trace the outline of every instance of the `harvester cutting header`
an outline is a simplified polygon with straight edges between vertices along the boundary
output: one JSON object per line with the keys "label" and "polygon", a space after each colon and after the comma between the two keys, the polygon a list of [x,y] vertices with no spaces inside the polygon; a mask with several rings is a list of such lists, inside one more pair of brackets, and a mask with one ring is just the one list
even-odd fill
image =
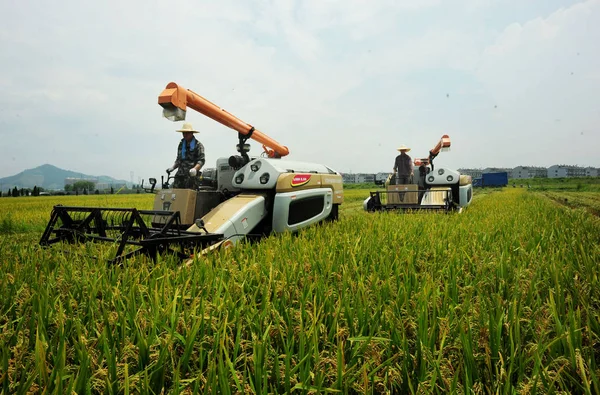
{"label": "harvester cutting header", "polygon": [[[169,172],[165,183],[163,176],[162,189],[155,191],[156,178],[151,178],[148,192],[156,193],[153,210],[139,210],[135,208],[103,208],[54,206],[49,223],[40,241],[44,247],[59,242],[80,242],[95,241],[115,243],[118,247],[112,262],[117,262],[142,252],[155,258],[158,253],[167,251],[176,254],[182,259],[189,259],[193,253],[203,254],[221,246],[231,246],[243,238],[257,239],[275,232],[295,231],[318,222],[337,219],[340,205],[343,201],[342,177],[340,173],[322,164],[292,161],[281,159],[289,154],[288,148],[194,92],[171,81],[159,95],[158,103],[163,109],[163,116],[172,121],[184,121],[188,107],[238,132],[237,155],[218,158],[215,169],[203,169],[198,188],[174,188],[168,183],[172,178]],[[265,156],[249,157],[250,145],[245,143],[250,138],[262,144]]]}

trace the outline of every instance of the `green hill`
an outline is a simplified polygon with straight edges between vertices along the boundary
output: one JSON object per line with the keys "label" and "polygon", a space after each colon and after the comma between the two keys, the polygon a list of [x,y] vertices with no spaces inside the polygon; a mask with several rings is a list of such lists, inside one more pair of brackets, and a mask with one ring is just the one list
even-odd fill
{"label": "green hill", "polygon": [[118,180],[108,176],[92,176],[69,170],[65,170],[49,164],[45,164],[35,168],[25,170],[18,174],[0,179],[1,189],[5,191],[14,187],[21,188],[32,188],[35,186],[41,187],[47,190],[55,190],[64,188],[64,182],[65,178],[97,178],[99,183],[122,183],[131,184],[123,180]]}

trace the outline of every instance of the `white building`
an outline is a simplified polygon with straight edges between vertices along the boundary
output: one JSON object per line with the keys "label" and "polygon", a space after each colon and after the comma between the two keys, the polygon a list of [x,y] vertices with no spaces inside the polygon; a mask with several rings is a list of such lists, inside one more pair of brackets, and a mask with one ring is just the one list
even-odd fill
{"label": "white building", "polygon": [[342,182],[346,184],[356,183],[356,175],[353,173],[342,173]]}
{"label": "white building", "polygon": [[591,177],[598,177],[600,174],[600,173],[598,168],[591,167],[587,167],[585,168],[586,176]]}
{"label": "white building", "polygon": [[586,168],[578,166],[568,165],[553,165],[547,169],[547,177],[551,178],[574,177],[586,177]]}
{"label": "white building", "polygon": [[516,166],[512,171],[512,178],[516,179],[533,178],[544,178],[548,177],[548,171],[545,167],[523,166]]}
{"label": "white building", "polygon": [[374,183],[375,181],[375,174],[369,173],[358,173],[360,174],[356,174],[356,182],[359,183]]}
{"label": "white building", "polygon": [[342,173],[342,182],[347,184],[360,183],[375,183],[376,178],[376,174],[370,173]]}

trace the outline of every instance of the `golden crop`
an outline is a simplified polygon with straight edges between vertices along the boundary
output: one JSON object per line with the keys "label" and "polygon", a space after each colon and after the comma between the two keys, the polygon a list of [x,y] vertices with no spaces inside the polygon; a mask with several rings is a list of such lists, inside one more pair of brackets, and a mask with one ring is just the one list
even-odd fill
{"label": "golden crop", "polygon": [[108,247],[77,247],[74,255],[66,245],[44,250],[36,246],[54,204],[152,208],[152,195],[0,198],[0,393],[26,392],[195,393],[214,391],[222,393],[284,393],[294,391],[348,393],[529,393],[538,392],[599,393],[600,291],[598,264],[600,260],[600,220],[588,211],[572,209],[537,192],[510,188],[475,195],[472,205],[461,214],[425,213],[365,213],[361,201],[369,195],[366,190],[347,190],[339,221],[308,228],[295,235],[277,234],[256,244],[242,243],[235,248],[183,266],[167,255],[155,263],[140,255],[119,266],[107,266],[102,255]]}

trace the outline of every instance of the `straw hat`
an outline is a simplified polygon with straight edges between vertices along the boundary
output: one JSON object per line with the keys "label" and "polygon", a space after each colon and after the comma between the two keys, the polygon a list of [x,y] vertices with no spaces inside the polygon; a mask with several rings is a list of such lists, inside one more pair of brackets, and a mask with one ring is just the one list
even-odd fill
{"label": "straw hat", "polygon": [[399,151],[405,151],[407,152],[411,150],[412,149],[408,147],[403,144],[398,148],[396,149]]}
{"label": "straw hat", "polygon": [[184,123],[181,129],[176,130],[176,132],[186,132],[199,133],[199,132],[193,129],[193,127],[191,123]]}

